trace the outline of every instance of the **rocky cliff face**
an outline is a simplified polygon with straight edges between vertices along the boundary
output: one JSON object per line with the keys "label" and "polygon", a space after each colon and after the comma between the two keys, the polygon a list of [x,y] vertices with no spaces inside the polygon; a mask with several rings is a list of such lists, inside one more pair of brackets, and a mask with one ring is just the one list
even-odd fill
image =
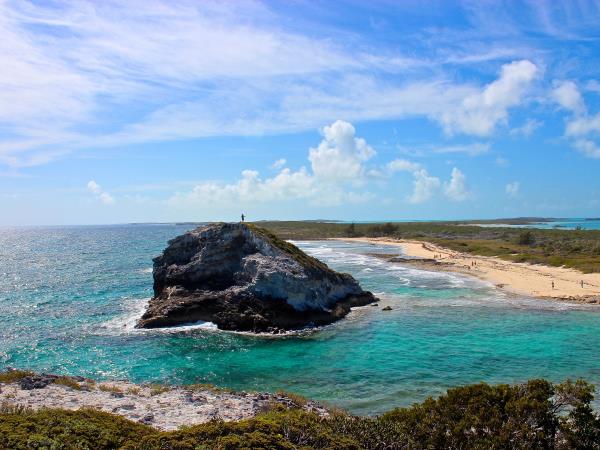
{"label": "rocky cliff face", "polygon": [[154,259],[154,295],[147,310],[138,323],[137,327],[148,328],[168,326],[199,321],[211,321],[221,329],[274,332],[330,323],[345,316],[352,306],[363,306],[376,300],[370,292],[363,291],[352,276],[335,272],[318,260],[307,255],[292,244],[281,240],[264,229],[245,223],[228,224],[222,223],[199,228],[171,240],[161,256]]}

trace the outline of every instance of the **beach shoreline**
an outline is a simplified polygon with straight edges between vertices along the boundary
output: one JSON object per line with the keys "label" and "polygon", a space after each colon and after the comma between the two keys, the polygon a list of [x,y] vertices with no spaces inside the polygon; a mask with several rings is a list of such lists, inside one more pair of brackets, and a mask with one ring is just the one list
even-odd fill
{"label": "beach shoreline", "polygon": [[453,250],[426,241],[403,239],[356,237],[331,239],[350,242],[362,242],[377,245],[387,245],[401,248],[406,259],[391,258],[391,262],[408,264],[428,270],[456,272],[476,277],[492,283],[497,287],[513,294],[524,295],[542,299],[568,301],[584,304],[600,304],[600,273],[583,273],[573,269],[508,261],[495,257],[474,255]]}

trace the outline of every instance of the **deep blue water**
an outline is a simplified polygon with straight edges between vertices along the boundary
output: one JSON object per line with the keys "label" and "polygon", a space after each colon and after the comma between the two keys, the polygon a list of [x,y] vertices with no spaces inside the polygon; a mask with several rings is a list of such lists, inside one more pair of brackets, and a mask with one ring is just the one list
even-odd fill
{"label": "deep blue water", "polygon": [[[102,378],[124,378],[136,381],[159,381],[175,383],[209,382],[238,389],[289,390],[361,413],[376,413],[442,393],[449,387],[474,382],[517,382],[540,376],[556,381],[578,376],[600,385],[600,309],[509,296],[482,282],[456,274],[433,273],[391,264],[366,253],[400,251],[396,248],[332,241],[297,242],[300,247],[336,269],[352,273],[364,287],[377,293],[382,299],[378,307],[367,306],[353,311],[347,319],[319,330],[283,337],[254,336],[218,331],[197,326],[163,330],[139,331],[132,327],[152,292],[151,259],[165,247],[167,240],[187,230],[190,225],[125,225],[117,226],[0,229],[0,367],[10,366]],[[380,310],[387,303],[394,308],[389,313]]]}

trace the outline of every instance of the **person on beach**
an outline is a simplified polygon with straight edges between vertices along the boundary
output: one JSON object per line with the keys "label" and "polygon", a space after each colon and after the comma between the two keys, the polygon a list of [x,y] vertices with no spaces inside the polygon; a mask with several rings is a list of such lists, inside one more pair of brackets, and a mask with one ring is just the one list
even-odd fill
{"label": "person on beach", "polygon": [[554,281],[551,282],[552,288],[553,290],[555,287]]}
{"label": "person on beach", "polygon": [[584,288],[584,282],[585,281],[581,280],[581,288]]}

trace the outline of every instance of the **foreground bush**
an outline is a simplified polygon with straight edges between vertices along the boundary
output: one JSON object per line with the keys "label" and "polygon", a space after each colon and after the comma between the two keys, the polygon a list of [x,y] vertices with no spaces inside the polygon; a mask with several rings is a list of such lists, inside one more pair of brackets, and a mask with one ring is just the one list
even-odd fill
{"label": "foreground bush", "polygon": [[480,384],[452,389],[445,395],[408,408],[399,408],[377,418],[356,417],[337,412],[327,419],[299,410],[274,410],[252,419],[235,422],[216,421],[171,432],[160,432],[148,426],[135,423],[114,415],[88,410],[76,411],[49,410],[37,412],[5,409],[0,415],[0,448],[15,449],[229,449],[255,448],[274,449],[547,449],[600,449],[600,418],[592,411],[593,387],[582,381],[554,385],[544,380],[532,380],[526,384],[513,386]]}

